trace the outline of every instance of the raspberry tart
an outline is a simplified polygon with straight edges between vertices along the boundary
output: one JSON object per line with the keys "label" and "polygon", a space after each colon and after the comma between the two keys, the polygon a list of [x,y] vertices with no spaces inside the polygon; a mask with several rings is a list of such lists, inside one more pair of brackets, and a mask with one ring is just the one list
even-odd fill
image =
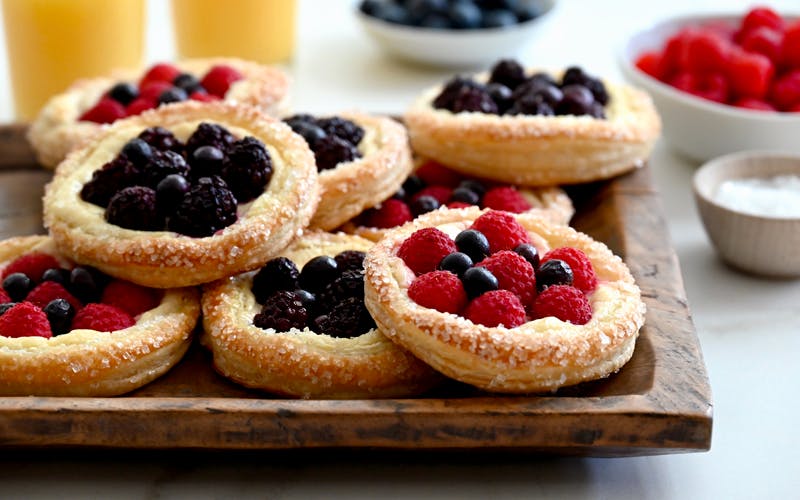
{"label": "raspberry tart", "polygon": [[555,225],[535,213],[518,214],[474,208],[435,211],[389,233],[369,251],[365,263],[365,304],[379,326],[390,338],[445,375],[492,392],[523,393],[547,391],[607,376],[623,366],[632,356],[638,332],[644,321],[645,306],[627,266],[601,243],[564,225]]}
{"label": "raspberry tart", "polygon": [[392,197],[364,211],[340,228],[346,232],[358,235],[377,242],[390,229],[411,221],[416,217],[442,207],[457,208],[476,206],[518,213],[537,210],[556,223],[567,224],[575,211],[572,202],[566,193],[558,187],[520,188],[507,184],[467,177],[432,160],[421,160],[414,173],[408,177]]}
{"label": "raspberry tart", "polygon": [[156,64],[142,71],[119,70],[106,77],[79,80],[64,92],[51,98],[32,123],[27,137],[35,151],[39,162],[45,167],[53,168],[64,159],[69,152],[81,143],[118,119],[137,115],[146,110],[185,100],[210,101],[222,100],[232,103],[253,106],[272,116],[279,116],[287,111],[289,78],[279,69],[231,58],[185,60],[172,64],[164,63]]}
{"label": "raspberry tart", "polygon": [[378,203],[396,192],[413,167],[406,131],[402,125],[391,118],[354,112],[334,116],[318,118],[307,114],[294,115],[283,120],[297,133],[302,135],[314,152],[321,186],[321,197],[319,207],[310,224],[314,229],[333,230],[365,209]]}
{"label": "raspberry tart", "polygon": [[367,312],[363,302],[363,259],[372,242],[352,235],[311,231],[295,241],[277,258],[270,261],[259,271],[224,279],[205,286],[202,300],[205,332],[202,342],[213,351],[215,368],[222,374],[243,385],[289,396],[307,398],[367,398],[408,396],[420,393],[440,380],[438,374],[406,351],[385,338]]}
{"label": "raspberry tart", "polygon": [[108,274],[146,286],[165,288],[196,285],[259,267],[282,250],[307,225],[317,206],[319,190],[314,158],[306,143],[286,125],[253,109],[224,103],[197,103],[188,102],[157,109],[114,123],[91,143],[69,155],[47,187],[44,199],[44,220],[60,251],[74,260],[97,268]]}
{"label": "raspberry tart", "polygon": [[422,156],[429,157],[465,174],[519,185],[538,186],[578,183],[610,178],[639,166],[647,159],[660,132],[660,119],[649,96],[637,89],[604,81],[577,67],[553,73],[525,69],[515,60],[501,60],[489,72],[469,77],[456,76],[446,83],[424,91],[405,113],[404,117],[413,149]]}
{"label": "raspberry tart", "polygon": [[179,361],[189,346],[200,311],[199,292],[190,288],[164,290],[150,289],[107,276],[94,269],[74,264],[57,252],[51,239],[42,235],[14,238],[0,242],[0,270],[3,286],[0,290],[0,396],[109,396],[125,393],[147,384],[162,375]]}

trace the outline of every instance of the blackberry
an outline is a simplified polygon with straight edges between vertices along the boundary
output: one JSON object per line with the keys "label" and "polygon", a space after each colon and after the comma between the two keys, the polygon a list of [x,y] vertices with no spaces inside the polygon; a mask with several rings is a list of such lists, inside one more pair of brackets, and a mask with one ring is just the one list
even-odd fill
{"label": "blackberry", "polygon": [[26,274],[19,272],[9,274],[3,281],[2,286],[3,288],[13,302],[19,302],[24,300],[34,285],[32,281]]}
{"label": "blackberry", "polygon": [[188,99],[188,94],[183,88],[174,87],[165,91],[160,94],[157,100],[158,105],[168,104],[178,102],[184,101]]}
{"label": "blackberry", "polygon": [[142,175],[142,170],[124,157],[119,156],[107,163],[100,169],[93,172],[91,180],[84,184],[81,190],[81,198],[85,201],[96,205],[105,208],[114,194],[124,188],[140,183]]}
{"label": "blackberry", "polygon": [[160,181],[156,187],[156,203],[159,214],[165,217],[172,214],[191,187],[191,185],[185,177],[177,174],[170,174]]}
{"label": "blackberry", "polygon": [[428,195],[422,195],[413,200],[409,205],[409,207],[414,217],[430,212],[437,209],[441,206],[440,202],[432,196]]}
{"label": "blackberry", "polygon": [[111,88],[108,94],[110,98],[126,106],[131,102],[138,97],[139,93],[137,87],[130,83],[123,82],[115,85]]}
{"label": "blackberry", "polygon": [[362,301],[364,298],[364,270],[349,270],[342,273],[325,287],[318,295],[321,308],[329,308],[333,305],[347,298],[354,297]]}
{"label": "blackberry", "polygon": [[200,124],[194,132],[188,139],[186,143],[186,149],[187,157],[191,158],[195,150],[202,146],[213,146],[225,153],[229,146],[235,142],[235,137],[226,129],[220,125],[205,122]]}
{"label": "blackberry", "polygon": [[314,328],[317,333],[322,333],[333,337],[344,338],[351,338],[359,336],[367,332],[376,326],[374,320],[369,314],[361,299],[355,297],[351,297],[336,303],[328,314],[317,317],[314,321]]}
{"label": "blackberry", "polygon": [[293,291],[284,290],[276,292],[268,297],[265,301],[260,312],[256,314],[253,320],[254,325],[263,329],[273,329],[279,332],[285,332],[291,330],[292,328],[301,329],[305,328],[308,321],[308,313],[300,297]]}
{"label": "blackberry", "polygon": [[455,76],[448,81],[441,92],[433,101],[433,107],[437,109],[447,109],[452,111],[452,106],[456,98],[463,88],[472,88],[478,86],[478,84],[472,80],[468,78],[460,76]]}
{"label": "blackberry", "polygon": [[526,79],[524,68],[516,61],[512,59],[504,59],[499,61],[492,67],[489,80],[490,83],[499,83],[513,90]]}
{"label": "blackberry", "polygon": [[170,150],[165,151],[155,151],[150,160],[144,168],[143,175],[145,185],[152,188],[156,188],[161,181],[168,176],[177,174],[183,177],[188,177],[190,172],[189,166],[181,155]]}
{"label": "blackberry", "polygon": [[223,180],[217,176],[200,178],[184,197],[172,216],[168,220],[167,226],[169,230],[193,237],[201,237],[210,236],[219,230],[233,224],[237,218],[237,204],[236,199]]}
{"label": "blackberry", "polygon": [[364,129],[352,121],[339,117],[322,118],[317,121],[318,126],[324,130],[327,134],[336,136],[350,143],[354,146],[358,145],[365,135]]}
{"label": "blackberry", "polygon": [[139,138],[134,138],[125,144],[122,149],[121,154],[135,165],[138,167],[144,167],[153,156],[153,150],[151,146],[143,140]]}
{"label": "blackberry", "polygon": [[162,127],[151,127],[141,132],[138,137],[142,139],[156,150],[163,151],[173,151],[179,154],[183,153],[184,146],[182,142],[175,137],[170,131]]}
{"label": "blackberry", "polygon": [[335,168],[339,163],[344,162],[352,161],[361,157],[361,153],[349,142],[336,136],[329,135],[317,142],[314,150],[317,168],[319,172],[329,169]]}
{"label": "blackberry", "polygon": [[65,299],[58,298],[51,301],[42,309],[46,315],[53,335],[57,336],[69,332],[71,328],[71,323],[76,311],[72,305]]}
{"label": "blackberry", "polygon": [[336,255],[334,258],[337,264],[338,268],[342,273],[349,270],[362,271],[364,270],[363,263],[365,256],[365,252],[354,250],[346,250]]}
{"label": "blackberry", "polygon": [[485,89],[477,87],[463,89],[459,92],[452,104],[451,109],[452,113],[469,112],[478,112],[490,114],[498,114],[499,109],[496,103]]}
{"label": "blackberry", "polygon": [[546,288],[553,285],[572,285],[574,276],[571,267],[566,262],[559,259],[552,259],[540,264],[535,273],[537,292],[541,292]]}
{"label": "blackberry", "polygon": [[105,212],[105,218],[107,222],[128,229],[150,231],[161,230],[164,226],[164,220],[158,213],[156,202],[156,193],[153,189],[142,186],[132,186],[121,190],[112,197]]}
{"label": "blackberry", "polygon": [[289,290],[294,290],[298,287],[299,281],[299,270],[293,261],[285,257],[277,257],[267,262],[258,272],[253,278],[252,291],[258,303],[263,303],[271,295],[276,291]]}
{"label": "blackberry", "polygon": [[312,258],[304,265],[300,273],[299,279],[299,283],[302,288],[313,293],[317,293],[321,291],[339,275],[338,264],[332,257],[323,255]]}
{"label": "blackberry", "polygon": [[227,156],[223,161],[221,174],[239,203],[244,203],[259,196],[270,181],[273,171],[271,159],[263,143],[253,137],[247,137],[232,144],[227,151]]}

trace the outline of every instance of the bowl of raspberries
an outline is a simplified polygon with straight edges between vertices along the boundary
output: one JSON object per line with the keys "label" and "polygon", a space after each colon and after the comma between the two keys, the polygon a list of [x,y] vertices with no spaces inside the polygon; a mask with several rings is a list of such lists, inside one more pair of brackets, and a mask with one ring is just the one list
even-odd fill
{"label": "bowl of raspberries", "polygon": [[757,149],[800,152],[800,141],[795,140],[800,132],[800,17],[781,14],[768,7],[756,7],[736,14],[683,16],[663,21],[630,37],[622,48],[619,59],[622,71],[629,81],[650,93],[662,117],[664,138],[679,152],[696,161],[706,161],[714,157],[738,151]]}
{"label": "bowl of raspberries", "polygon": [[556,4],[555,0],[360,0],[356,5],[356,15],[366,33],[388,54],[399,59],[425,65],[449,68],[475,68],[484,67],[502,57],[512,55],[531,41]]}

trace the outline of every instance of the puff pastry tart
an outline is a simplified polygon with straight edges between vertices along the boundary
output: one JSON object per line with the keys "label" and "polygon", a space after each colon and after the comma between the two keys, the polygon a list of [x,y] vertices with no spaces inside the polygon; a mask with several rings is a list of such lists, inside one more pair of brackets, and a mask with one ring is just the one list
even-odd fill
{"label": "puff pastry tart", "polygon": [[321,188],[321,200],[317,211],[309,225],[314,228],[327,231],[335,229],[365,209],[386,199],[396,192],[413,168],[406,130],[401,124],[391,118],[354,112],[349,112],[335,116],[318,118],[307,114],[294,115],[285,119],[295,132],[303,136],[315,154]]}
{"label": "puff pastry tart", "polygon": [[157,64],[144,71],[119,70],[106,77],[79,80],[65,91],[49,100],[32,123],[28,133],[28,138],[41,164],[52,169],[64,159],[69,151],[118,119],[139,114],[145,110],[184,100],[212,101],[218,100],[255,107],[272,116],[279,116],[287,111],[289,79],[280,69],[232,58],[187,59],[173,64]]}
{"label": "puff pastry tart", "polygon": [[191,334],[200,313],[200,299],[198,291],[192,288],[161,290],[144,288],[126,281],[112,279],[93,269],[76,265],[57,252],[50,238],[43,236],[16,237],[0,242],[0,268],[4,285],[0,292],[0,396],[106,396],[122,394],[147,384],[162,375],[180,360],[191,342]]}
{"label": "puff pastry tart", "polygon": [[465,174],[521,185],[538,186],[577,183],[610,178],[639,166],[647,159],[660,131],[660,119],[649,97],[637,89],[602,81],[574,67],[559,75],[524,70],[516,61],[504,60],[495,65],[489,75],[478,75],[473,78],[455,77],[443,86],[437,86],[424,91],[406,112],[404,117],[413,149],[421,155],[432,158]]}
{"label": "puff pastry tart", "polygon": [[437,373],[407,352],[384,337],[368,314],[363,303],[363,256],[373,243],[352,235],[311,231],[297,240],[278,258],[271,260],[259,271],[220,280],[205,287],[202,300],[205,332],[202,342],[213,351],[215,368],[222,374],[243,385],[289,396],[308,398],[370,398],[407,396],[420,393],[442,379]]}
{"label": "puff pastry tart", "polygon": [[305,227],[316,209],[319,191],[314,158],[306,143],[286,125],[251,108],[220,103],[187,102],[161,108],[117,122],[89,144],[70,155],[57,170],[44,196],[44,220],[60,251],[77,262],[93,266],[109,274],[147,286],[165,288],[196,285],[259,267],[279,252]]}
{"label": "puff pastry tart", "polygon": [[422,159],[413,174],[409,176],[392,198],[366,210],[340,228],[344,231],[377,241],[390,229],[403,224],[422,214],[443,207],[458,208],[477,206],[518,213],[536,210],[556,223],[567,224],[574,213],[574,207],[568,195],[559,187],[519,188],[506,184],[466,177],[432,160]]}
{"label": "puff pastry tart", "polygon": [[618,370],[632,356],[638,332],[643,323],[645,306],[627,266],[601,243],[564,225],[555,225],[536,214],[511,214],[507,212],[469,208],[453,210],[439,209],[389,233],[369,251],[365,261],[365,303],[380,329],[390,338],[445,375],[489,391],[511,393],[548,391],[585,381],[602,378]]}

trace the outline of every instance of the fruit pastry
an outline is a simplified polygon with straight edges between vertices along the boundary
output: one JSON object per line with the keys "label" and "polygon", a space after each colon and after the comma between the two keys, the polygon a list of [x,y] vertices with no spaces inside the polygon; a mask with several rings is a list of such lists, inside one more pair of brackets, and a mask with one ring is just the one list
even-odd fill
{"label": "fruit pastry", "polygon": [[314,228],[327,231],[334,229],[366,209],[391,196],[401,185],[413,167],[406,131],[400,123],[388,117],[349,112],[336,116],[319,118],[306,114],[294,115],[283,120],[306,140],[314,153],[319,176],[321,191],[319,208],[309,224]]}
{"label": "fruit pastry", "polygon": [[603,81],[588,74],[580,67],[572,67],[561,73],[536,72],[525,69],[515,60],[500,60],[489,73],[470,77],[456,76],[445,84],[424,91],[406,112],[404,117],[413,149],[420,155],[434,159],[465,174],[521,185],[538,186],[578,183],[609,178],[640,166],[647,159],[660,131],[660,119],[649,96],[636,89]]}
{"label": "fruit pastry", "polygon": [[114,279],[92,268],[75,264],[58,253],[51,239],[45,236],[14,237],[0,243],[0,274],[3,278],[0,293],[0,396],[111,396],[131,391],[156,379],[176,364],[187,350],[200,312],[200,297],[197,289],[186,288],[163,290],[145,288],[124,280]]}
{"label": "fruit pastry", "polygon": [[222,100],[232,103],[253,106],[272,116],[278,116],[287,110],[289,79],[281,70],[241,60],[217,58],[184,60],[174,64],[162,63],[153,66],[144,71],[120,70],[107,77],[79,80],[64,92],[53,97],[48,101],[32,123],[28,133],[28,139],[36,153],[38,161],[45,167],[53,168],[65,158],[68,152],[111,123],[125,117],[137,115],[146,110],[185,100],[210,101]]}
{"label": "fruit pastry", "polygon": [[245,386],[290,396],[306,398],[361,398],[400,397],[418,394],[442,379],[438,374],[413,356],[387,339],[376,327],[364,305],[364,254],[374,243],[356,236],[310,231],[290,245],[281,256],[269,261],[259,271],[226,278],[205,286],[202,301],[205,332],[202,341],[213,353],[215,367],[222,374]]}
{"label": "fruit pastry", "polygon": [[559,187],[519,188],[511,185],[467,177],[432,160],[422,160],[413,175],[409,176],[392,198],[366,210],[340,228],[344,231],[377,241],[390,229],[411,221],[416,217],[442,207],[457,208],[476,206],[518,213],[530,211],[539,211],[556,223],[567,224],[574,213],[574,208],[568,195]]}
{"label": "fruit pastry", "polygon": [[553,224],[535,213],[518,214],[474,208],[435,211],[392,231],[370,250],[365,260],[365,303],[381,331],[444,375],[489,391],[508,393],[541,392],[608,376],[624,365],[632,355],[646,309],[627,266],[604,245],[567,226]]}
{"label": "fruit pastry", "polygon": [[44,191],[44,220],[60,251],[73,260],[97,268],[110,275],[146,286],[161,288],[196,285],[259,267],[289,244],[308,223],[317,206],[319,188],[313,155],[304,140],[279,120],[269,118],[256,109],[222,103],[187,102],[153,110],[115,123],[90,143],[69,155]]}

